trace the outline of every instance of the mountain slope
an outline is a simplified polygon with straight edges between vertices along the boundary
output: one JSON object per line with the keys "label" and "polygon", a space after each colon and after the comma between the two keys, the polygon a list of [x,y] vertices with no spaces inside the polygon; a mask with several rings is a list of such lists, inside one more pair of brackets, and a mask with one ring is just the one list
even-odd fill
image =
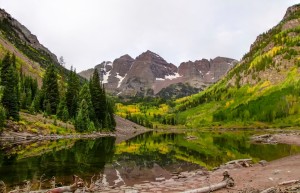
{"label": "mountain slope", "polygon": [[243,57],[242,61],[238,64],[220,81],[203,92],[195,95],[177,100],[175,110],[180,124],[184,124],[191,127],[196,127],[217,125],[236,124],[242,123],[244,126],[248,124],[268,124],[280,126],[296,125],[300,125],[300,81],[300,4],[292,6],[288,9],[282,21],[276,26],[267,32],[257,37],[256,41],[252,44],[249,52]]}
{"label": "mountain slope", "polygon": [[[218,57],[212,60],[208,60],[204,59],[193,62],[189,61],[181,64],[178,68],[173,64],[167,62],[160,56],[148,50],[134,59],[128,55],[121,56],[120,58],[116,59],[112,62],[106,61],[94,67],[100,72],[102,81],[109,92],[124,97],[134,97],[138,96],[142,97],[147,96],[152,96],[156,95],[175,98],[185,96],[196,93],[218,80],[232,68],[237,62],[236,60],[222,57]],[[94,69],[90,69],[79,73],[82,77],[89,78]],[[183,88],[186,83],[187,85],[182,91],[186,90],[188,92],[182,92],[172,91],[172,89],[179,86]],[[173,94],[160,94],[161,89],[165,89]]]}
{"label": "mountain slope", "polygon": [[37,37],[30,32],[27,28],[16,20],[9,14],[4,10],[0,8],[0,58],[1,60],[8,51],[15,54],[17,58],[17,67],[22,70],[24,74],[37,78],[40,86],[43,72],[46,67],[50,64],[54,64],[63,78],[69,71],[59,64],[56,55],[51,52],[38,41]]}

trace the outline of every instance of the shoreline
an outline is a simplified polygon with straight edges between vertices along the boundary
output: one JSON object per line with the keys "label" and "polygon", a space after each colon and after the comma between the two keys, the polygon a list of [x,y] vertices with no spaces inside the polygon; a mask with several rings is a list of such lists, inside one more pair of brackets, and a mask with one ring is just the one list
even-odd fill
{"label": "shoreline", "polygon": [[[97,192],[124,192],[128,191],[139,192],[181,192],[189,190],[193,190],[213,184],[221,182],[223,177],[223,172],[228,171],[230,175],[235,181],[235,186],[231,188],[226,188],[216,191],[221,193],[226,192],[238,192],[252,190],[261,191],[271,187],[278,187],[281,182],[292,180],[300,180],[300,158],[300,154],[289,156],[278,159],[268,162],[265,161],[253,164],[245,165],[233,162],[235,164],[224,164],[212,171],[207,171],[206,169],[202,169],[174,174],[173,173],[169,179],[162,178],[158,178],[153,181],[147,181],[129,186],[125,184],[117,187],[103,186]],[[148,132],[153,130],[142,128],[131,127],[117,127],[115,133],[103,133],[81,134],[74,134],[63,136],[55,135],[43,136],[43,140],[49,140],[62,139],[58,137],[68,139],[108,137],[117,137],[116,143],[119,143],[142,133]],[[300,146],[300,131],[290,131],[275,133],[268,131],[272,134],[265,134],[260,136],[267,136],[266,140],[259,143],[282,143]],[[124,119],[125,125],[131,123],[130,121]],[[22,140],[26,142],[31,141],[28,139]],[[252,142],[257,143],[257,141],[252,140]]]}

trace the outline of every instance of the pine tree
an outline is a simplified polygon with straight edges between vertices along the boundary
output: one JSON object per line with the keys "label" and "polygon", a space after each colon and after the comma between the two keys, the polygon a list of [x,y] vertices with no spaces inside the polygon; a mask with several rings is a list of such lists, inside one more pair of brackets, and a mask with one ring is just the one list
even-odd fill
{"label": "pine tree", "polygon": [[95,123],[100,124],[95,126],[98,127],[103,128],[105,117],[105,103],[103,103],[103,96],[102,98],[103,92],[100,83],[99,75],[97,69],[95,69],[89,85],[90,89],[91,99],[95,114],[96,121],[97,122]]}
{"label": "pine tree", "polygon": [[60,100],[60,102],[57,109],[57,117],[63,121],[67,121],[69,119],[69,115],[66,103],[66,99],[65,96],[62,96]]}
{"label": "pine tree", "polygon": [[77,106],[78,101],[78,97],[80,86],[79,78],[78,77],[75,70],[73,71],[71,66],[71,69],[68,77],[68,81],[66,95],[66,102],[69,114],[70,117],[75,118],[76,112],[77,114],[77,110],[78,104]]}
{"label": "pine tree", "polygon": [[95,116],[95,121],[96,127],[100,127],[100,128],[104,129],[114,130],[116,123],[114,118],[113,103],[107,99],[106,93],[105,90],[104,85],[101,84],[99,77],[98,71],[95,69],[92,77],[91,78],[89,86],[91,97],[92,106],[94,110]]}
{"label": "pine tree", "polygon": [[[42,93],[43,97],[41,97],[43,102],[43,109],[47,111],[47,113],[54,114],[56,114],[57,108],[59,101],[59,95],[58,82],[57,73],[54,66],[52,64],[47,67],[43,80]],[[49,103],[50,107],[50,109],[48,108],[47,110],[46,108]]]}
{"label": "pine tree", "polygon": [[107,112],[109,116],[110,124],[109,122],[110,126],[109,128],[112,130],[115,130],[116,124],[116,122],[114,116],[114,107],[113,109],[114,104],[111,100],[107,100]]}
{"label": "pine tree", "polygon": [[88,131],[89,125],[90,127],[90,122],[89,115],[88,106],[85,100],[83,99],[80,104],[78,113],[75,120],[75,127],[76,131],[81,132],[83,132]]}
{"label": "pine tree", "polygon": [[1,133],[3,126],[4,128],[4,124],[6,119],[6,115],[5,111],[6,111],[4,107],[1,105],[0,106],[0,131]]}
{"label": "pine tree", "polygon": [[16,68],[15,60],[15,56],[13,54],[12,58],[8,52],[2,61],[1,70],[1,86],[3,86],[3,94],[1,100],[2,103],[4,108],[6,109],[8,119],[10,117],[11,117],[15,120],[19,120],[19,93],[18,82],[19,84],[18,76]]}
{"label": "pine tree", "polygon": [[78,100],[78,106],[80,106],[80,102],[84,99],[87,103],[89,108],[89,115],[90,121],[91,119],[94,123],[96,120],[95,114],[93,106],[91,99],[91,96],[89,86],[87,83],[83,85],[79,93]]}

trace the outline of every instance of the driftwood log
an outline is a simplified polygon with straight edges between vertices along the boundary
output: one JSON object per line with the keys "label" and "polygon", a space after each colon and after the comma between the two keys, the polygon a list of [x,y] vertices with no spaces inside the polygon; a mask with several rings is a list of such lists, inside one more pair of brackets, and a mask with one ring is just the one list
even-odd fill
{"label": "driftwood log", "polygon": [[226,163],[224,164],[226,165],[230,164],[234,164],[248,162],[252,162],[252,159],[240,159],[236,160],[233,160]]}
{"label": "driftwood log", "polygon": [[[69,192],[73,192],[79,188],[84,187],[84,183],[82,179],[77,176],[74,175],[73,178],[74,183],[73,184],[69,186],[65,186],[56,188],[53,188],[47,191],[46,193],[60,193]],[[55,183],[55,176],[54,178],[53,176],[52,181],[54,181],[54,185]]]}
{"label": "driftwood log", "polygon": [[6,193],[6,186],[4,182],[2,181],[0,181],[0,193]]}
{"label": "driftwood log", "polygon": [[272,193],[277,189],[275,187],[271,187],[269,188],[264,190],[259,193]]}
{"label": "driftwood log", "polygon": [[291,180],[289,181],[285,181],[278,184],[280,185],[288,185],[298,183],[300,182],[300,180]]}
{"label": "driftwood log", "polygon": [[206,193],[210,192],[224,188],[228,187],[232,187],[234,186],[234,182],[233,177],[232,179],[226,170],[223,174],[224,178],[222,179],[224,180],[219,183],[214,184],[209,186],[197,189],[195,189],[182,192],[184,193]]}

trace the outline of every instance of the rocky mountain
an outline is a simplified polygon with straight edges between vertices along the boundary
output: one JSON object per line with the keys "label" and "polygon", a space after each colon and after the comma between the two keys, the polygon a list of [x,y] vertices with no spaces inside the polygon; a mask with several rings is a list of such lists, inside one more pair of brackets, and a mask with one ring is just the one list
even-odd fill
{"label": "rocky mountain", "polygon": [[[122,57],[116,59],[112,62],[106,61],[94,67],[100,72],[102,82],[103,82],[106,88],[110,93],[125,97],[140,96],[152,96],[157,95],[163,88],[165,93],[165,91],[172,92],[172,94],[164,94],[160,93],[161,96],[171,96],[175,98],[179,96],[185,96],[196,93],[211,84],[217,81],[233,67],[237,62],[236,60],[222,57],[218,57],[214,59],[210,60],[203,59],[198,61],[192,62],[191,61],[182,63],[178,67],[173,64],[169,63],[160,56],[159,55],[148,50],[134,59],[128,55],[120,56]],[[79,73],[83,77],[88,78],[90,77],[94,69],[90,69]],[[181,87],[181,91],[179,95],[170,90]],[[177,83],[177,87],[173,85]]]}

